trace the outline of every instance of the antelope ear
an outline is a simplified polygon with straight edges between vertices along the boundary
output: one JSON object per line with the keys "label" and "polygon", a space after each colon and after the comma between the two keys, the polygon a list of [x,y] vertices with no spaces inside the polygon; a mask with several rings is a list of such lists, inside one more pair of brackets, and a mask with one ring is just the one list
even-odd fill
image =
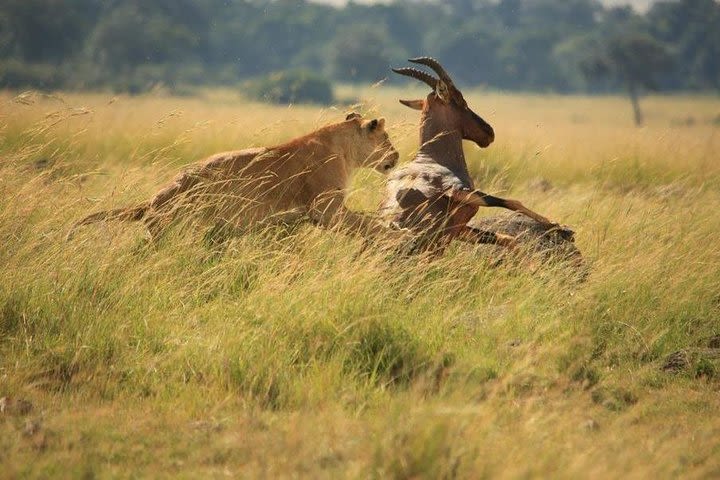
{"label": "antelope ear", "polygon": [[445,103],[449,103],[450,99],[450,92],[448,87],[446,83],[442,81],[438,81],[436,87],[435,92],[439,99]]}
{"label": "antelope ear", "polygon": [[404,105],[410,108],[417,110],[423,110],[425,102],[425,100],[404,100],[400,99],[399,102]]}
{"label": "antelope ear", "polygon": [[356,112],[350,112],[346,117],[346,121],[352,120],[354,119],[358,119],[362,118],[360,114]]}

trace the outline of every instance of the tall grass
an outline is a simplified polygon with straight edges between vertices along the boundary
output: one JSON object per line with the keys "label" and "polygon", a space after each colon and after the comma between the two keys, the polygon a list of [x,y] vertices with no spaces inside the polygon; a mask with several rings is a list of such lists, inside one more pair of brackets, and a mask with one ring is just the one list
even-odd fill
{"label": "tall grass", "polygon": [[[533,209],[573,227],[591,272],[584,282],[576,282],[562,265],[529,266],[521,262],[495,265],[493,248],[456,245],[442,259],[398,258],[383,250],[363,249],[361,240],[310,226],[249,232],[218,246],[205,241],[203,230],[177,228],[157,246],[146,245],[139,225],[102,224],[82,229],[71,243],[63,240],[71,223],[91,211],[130,204],[148,197],[183,165],[222,150],[278,143],[342,117],[342,110],[259,105],[225,92],[209,91],[196,98],[61,95],[50,97],[4,93],[0,110],[0,393],[0,463],[3,476],[294,477],[410,478],[715,476],[720,475],[719,364],[711,339],[720,333],[720,251],[715,244],[720,225],[718,99],[699,97],[646,98],[648,127],[636,130],[624,99],[468,94],[469,103],[498,130],[498,141],[486,151],[466,145],[470,170],[483,190],[521,199]],[[391,137],[405,159],[416,149],[418,115],[395,102],[411,94],[383,87],[339,93],[364,99],[363,112],[387,116]],[[382,177],[364,171],[356,177],[348,205],[357,210],[374,210],[382,196]],[[662,368],[669,353],[688,351],[688,364],[674,372]]]}

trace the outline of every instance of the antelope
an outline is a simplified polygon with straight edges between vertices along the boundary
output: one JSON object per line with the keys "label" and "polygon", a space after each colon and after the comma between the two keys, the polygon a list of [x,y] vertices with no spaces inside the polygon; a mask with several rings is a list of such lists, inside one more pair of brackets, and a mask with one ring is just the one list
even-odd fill
{"label": "antelope", "polygon": [[481,207],[500,207],[524,214],[548,228],[558,228],[557,224],[527,208],[520,201],[492,196],[475,189],[463,152],[462,141],[469,140],[486,149],[496,138],[492,127],[469,107],[462,94],[438,60],[422,56],[408,61],[429,67],[437,74],[438,78],[420,69],[409,67],[392,69],[395,73],[419,80],[433,90],[425,99],[411,100],[399,100],[403,105],[422,112],[420,132],[420,148],[413,160],[393,172],[388,178],[386,196],[380,210],[381,215],[392,227],[411,231],[419,241],[415,248],[441,253],[453,239],[474,243],[488,243],[511,247],[516,243],[514,237],[471,227],[468,223]]}

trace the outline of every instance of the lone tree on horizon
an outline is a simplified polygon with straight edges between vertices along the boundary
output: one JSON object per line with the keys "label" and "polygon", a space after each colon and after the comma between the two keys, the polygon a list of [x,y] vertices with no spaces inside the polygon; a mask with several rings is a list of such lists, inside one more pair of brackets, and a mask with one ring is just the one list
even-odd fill
{"label": "lone tree on horizon", "polygon": [[650,36],[642,33],[624,33],[613,36],[605,44],[601,46],[581,64],[581,70],[588,79],[606,78],[625,86],[633,107],[635,124],[640,127],[643,123],[643,116],[640,106],[639,98],[642,89],[653,90],[657,88],[655,77],[669,68],[672,62],[672,57],[665,46]]}

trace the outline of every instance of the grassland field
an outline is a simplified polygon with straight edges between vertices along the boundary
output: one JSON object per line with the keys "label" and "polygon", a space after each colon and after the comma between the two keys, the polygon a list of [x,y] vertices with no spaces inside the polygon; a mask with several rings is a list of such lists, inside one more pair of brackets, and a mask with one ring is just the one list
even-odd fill
{"label": "grassland field", "polygon": [[[716,96],[644,97],[647,125],[633,127],[630,104],[622,97],[575,97],[465,92],[471,107],[495,127],[498,139],[488,150],[465,145],[470,171],[483,191],[517,198],[536,211],[573,228],[590,273],[582,283],[556,262],[525,269],[522,261],[494,266],[489,248],[457,244],[439,260],[394,258],[383,250],[361,250],[360,239],[308,225],[294,231],[260,230],[230,239],[221,250],[205,242],[202,231],[176,229],[158,245],[148,246],[140,224],[100,224],[82,229],[70,243],[63,240],[72,222],[93,211],[127,205],[148,198],[183,166],[218,151],[279,143],[343,117],[346,107],[272,106],[249,102],[233,91],[205,91],[191,97],[0,92],[0,478],[720,478],[720,99]],[[341,95],[360,99],[364,115],[387,117],[390,136],[406,162],[417,147],[419,114],[396,103],[427,92],[379,86],[372,88],[343,87]],[[383,178],[365,170],[354,179],[348,207],[372,212],[383,195]]]}

